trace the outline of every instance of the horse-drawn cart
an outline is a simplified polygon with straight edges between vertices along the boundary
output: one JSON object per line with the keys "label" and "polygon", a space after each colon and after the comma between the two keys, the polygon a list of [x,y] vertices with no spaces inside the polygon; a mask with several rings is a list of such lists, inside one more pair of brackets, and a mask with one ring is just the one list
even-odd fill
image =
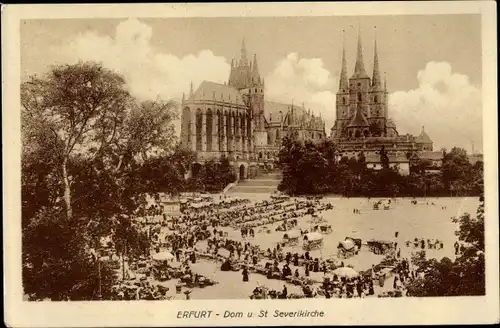
{"label": "horse-drawn cart", "polygon": [[378,255],[385,255],[392,251],[394,251],[394,243],[390,241],[380,240],[371,240],[367,242],[367,244],[370,250],[374,253]]}

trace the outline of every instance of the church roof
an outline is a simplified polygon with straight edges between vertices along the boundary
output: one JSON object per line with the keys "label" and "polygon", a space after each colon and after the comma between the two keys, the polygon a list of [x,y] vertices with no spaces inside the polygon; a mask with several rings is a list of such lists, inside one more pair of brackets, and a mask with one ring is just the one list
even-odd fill
{"label": "church roof", "polygon": [[188,99],[191,101],[221,101],[241,105],[245,105],[242,97],[239,91],[232,87],[227,85],[212,82],[208,81],[203,81],[194,93],[194,95]]}
{"label": "church roof", "polygon": [[[291,104],[287,104],[269,101],[265,101],[264,108],[264,114],[266,119],[269,123],[274,122],[281,122],[281,114],[284,120],[289,111],[291,111],[292,106]],[[294,112],[297,117],[302,116],[306,111],[301,106],[293,105]]]}
{"label": "church roof", "polygon": [[432,141],[431,139],[425,131],[423,126],[422,129],[422,130],[418,138],[419,138],[419,141],[425,143],[432,143]]}
{"label": "church roof", "polygon": [[361,126],[369,126],[367,119],[364,116],[361,111],[359,107],[358,107],[354,116],[350,122],[348,126],[356,127]]}

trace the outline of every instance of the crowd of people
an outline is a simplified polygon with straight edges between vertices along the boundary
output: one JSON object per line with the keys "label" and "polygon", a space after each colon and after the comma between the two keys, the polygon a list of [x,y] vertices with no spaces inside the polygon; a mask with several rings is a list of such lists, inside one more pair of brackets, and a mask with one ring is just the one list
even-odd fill
{"label": "crowd of people", "polygon": [[[268,225],[278,222],[282,222],[275,230],[286,231],[296,228],[299,221],[307,215],[312,215],[311,222],[321,221],[318,213],[332,208],[331,204],[323,203],[316,199],[295,199],[275,198],[251,204],[246,200],[241,199],[213,202],[213,206],[187,206],[181,215],[167,218],[160,205],[152,205],[145,214],[148,219],[142,223],[147,229],[153,245],[152,253],[158,253],[163,249],[170,251],[181,272],[179,284],[190,287],[218,283],[192,271],[190,264],[195,264],[199,259],[219,261],[221,271],[240,271],[242,283],[256,282],[251,276],[254,275],[301,286],[302,295],[289,294],[285,283],[282,291],[270,291],[264,286],[257,286],[251,298],[261,298],[264,293],[273,298],[293,298],[322,296],[328,298],[346,298],[365,297],[375,295],[374,281],[383,287],[386,274],[377,275],[372,268],[371,274],[361,273],[353,277],[339,276],[331,273],[338,268],[346,267],[340,258],[323,259],[311,256],[310,252],[295,252],[285,251],[285,242],[278,240],[273,247],[263,249],[252,243],[252,239],[256,234],[270,232]],[[395,241],[391,255],[397,264],[393,270],[393,295],[400,296],[405,292],[404,286],[415,278],[415,272],[409,268],[408,259],[401,259],[401,250]],[[142,281],[140,286],[132,287],[123,287],[118,295],[123,299],[137,298],[144,299],[160,299],[167,293],[160,287]],[[444,248],[443,241],[436,239],[415,238],[404,243],[407,248],[440,250]],[[228,228],[241,231],[241,240],[228,238]],[[464,247],[455,242],[455,254],[459,254]],[[353,207],[352,214],[361,214],[360,209]],[[301,236],[309,231],[299,229]],[[187,300],[190,293],[186,293]]]}

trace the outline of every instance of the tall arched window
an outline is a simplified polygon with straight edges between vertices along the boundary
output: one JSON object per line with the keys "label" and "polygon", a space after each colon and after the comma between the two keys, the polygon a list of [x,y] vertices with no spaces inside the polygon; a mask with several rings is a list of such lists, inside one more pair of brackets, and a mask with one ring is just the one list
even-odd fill
{"label": "tall arched window", "polygon": [[378,102],[378,98],[376,94],[374,97],[374,102],[377,103]]}
{"label": "tall arched window", "polygon": [[361,102],[362,101],[362,97],[361,93],[358,93],[358,101]]}
{"label": "tall arched window", "polygon": [[347,98],[343,97],[343,102],[344,106],[346,103],[346,99]]}

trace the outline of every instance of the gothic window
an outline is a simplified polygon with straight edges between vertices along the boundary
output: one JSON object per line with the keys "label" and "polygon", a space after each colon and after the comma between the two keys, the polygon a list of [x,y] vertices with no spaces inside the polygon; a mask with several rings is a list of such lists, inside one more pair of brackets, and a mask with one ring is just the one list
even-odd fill
{"label": "gothic window", "polygon": [[378,98],[375,94],[374,101],[376,104],[378,102]]}
{"label": "gothic window", "polygon": [[344,106],[346,103],[346,98],[344,96],[343,101]]}
{"label": "gothic window", "polygon": [[359,86],[361,86],[361,83],[356,84]]}
{"label": "gothic window", "polygon": [[257,92],[257,89],[255,87],[255,92]]}
{"label": "gothic window", "polygon": [[361,93],[358,93],[358,101],[361,102],[362,101],[362,97]]}

